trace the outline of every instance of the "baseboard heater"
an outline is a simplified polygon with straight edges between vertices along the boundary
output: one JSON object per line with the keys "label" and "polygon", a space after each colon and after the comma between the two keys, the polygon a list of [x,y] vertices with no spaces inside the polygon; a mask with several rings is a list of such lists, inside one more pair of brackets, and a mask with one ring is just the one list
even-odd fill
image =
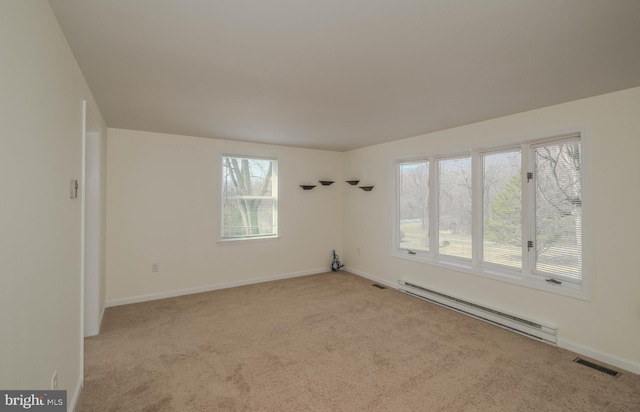
{"label": "baseboard heater", "polygon": [[399,280],[399,290],[408,294],[473,317],[510,330],[529,337],[549,343],[557,344],[557,328],[509,314],[505,313],[436,291],[428,289],[419,285],[401,280]]}

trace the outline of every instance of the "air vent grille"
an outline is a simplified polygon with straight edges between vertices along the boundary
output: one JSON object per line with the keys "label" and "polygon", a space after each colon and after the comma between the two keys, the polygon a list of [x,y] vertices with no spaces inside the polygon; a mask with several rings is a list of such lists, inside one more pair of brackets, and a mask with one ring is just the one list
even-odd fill
{"label": "air vent grille", "polygon": [[574,362],[578,363],[591,368],[610,375],[615,377],[619,377],[621,374],[620,372],[613,370],[597,364],[591,362],[578,357],[574,359]]}

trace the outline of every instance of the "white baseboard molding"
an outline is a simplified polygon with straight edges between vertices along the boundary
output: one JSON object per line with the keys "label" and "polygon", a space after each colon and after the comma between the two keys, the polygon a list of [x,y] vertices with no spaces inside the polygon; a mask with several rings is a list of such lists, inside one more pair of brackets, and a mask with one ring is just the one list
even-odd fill
{"label": "white baseboard molding", "polygon": [[358,270],[348,267],[346,267],[341,270],[369,279],[379,284],[381,284],[394,289],[398,289],[398,283],[386,279],[380,278]]}
{"label": "white baseboard molding", "polygon": [[[636,374],[640,374],[640,363],[639,363],[600,351],[589,347],[566,340],[559,336],[558,339],[557,346],[595,360],[599,361]],[[394,282],[374,276],[356,269],[345,267],[343,270],[395,289],[398,289],[398,283]]]}
{"label": "white baseboard molding", "polygon": [[76,408],[77,404],[83,384],[83,379],[81,376],[77,384],[70,402],[68,404],[67,411],[70,412],[74,412]]}
{"label": "white baseboard molding", "polygon": [[636,374],[640,374],[640,364],[636,362],[603,352],[586,346],[569,341],[559,337],[558,340],[558,346],[576,353],[613,366]]}
{"label": "white baseboard molding", "polygon": [[269,276],[224,283],[210,285],[206,285],[197,287],[156,293],[130,297],[110,300],[106,300],[106,307],[111,307],[123,305],[143,302],[174,297],[236,287],[285,279],[329,272],[331,268],[321,268],[279,275]]}

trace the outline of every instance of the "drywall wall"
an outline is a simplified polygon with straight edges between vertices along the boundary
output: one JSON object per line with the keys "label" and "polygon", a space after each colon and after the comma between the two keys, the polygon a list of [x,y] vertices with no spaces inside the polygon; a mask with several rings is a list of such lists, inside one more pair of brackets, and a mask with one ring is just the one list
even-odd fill
{"label": "drywall wall", "polygon": [[[351,270],[394,283],[400,278],[413,281],[461,297],[558,326],[561,345],[640,372],[640,279],[637,252],[638,247],[640,190],[637,161],[640,150],[640,87],[438,132],[348,152],[345,159],[345,178],[362,178],[376,187],[369,195],[357,191],[345,193],[344,228],[345,259]],[[403,259],[391,256],[392,163],[394,159],[413,157],[449,149],[463,149],[511,138],[525,138],[568,129],[575,127],[585,128],[589,140],[588,165],[589,215],[588,219],[589,249],[584,253],[590,269],[591,301],[584,301]]]}
{"label": "drywall wall", "polygon": [[[108,129],[107,148],[107,302],[111,305],[164,296],[293,275],[315,273],[329,268],[332,249],[342,250],[342,183],[343,154],[333,152],[115,129]],[[257,155],[277,158],[279,181],[279,239],[243,242],[220,242],[221,154]],[[299,184],[318,184],[314,190],[302,191]],[[332,186],[320,186],[317,180],[335,180]],[[159,263],[159,272],[152,272],[152,262]]]}
{"label": "drywall wall", "polygon": [[0,389],[49,389],[54,371],[58,371],[58,387],[68,391],[68,401],[72,402],[80,390],[82,341],[81,330],[81,198],[70,199],[70,179],[81,179],[82,163],[83,100],[87,99],[99,122],[104,123],[74,58],[47,1],[3,0],[0,5],[0,185],[3,191],[0,207],[0,267],[2,271],[0,291]]}

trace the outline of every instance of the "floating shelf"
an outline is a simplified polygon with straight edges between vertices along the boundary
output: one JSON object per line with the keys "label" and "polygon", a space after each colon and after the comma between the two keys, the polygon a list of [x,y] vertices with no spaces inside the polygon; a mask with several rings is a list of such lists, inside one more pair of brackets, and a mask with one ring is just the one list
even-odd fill
{"label": "floating shelf", "polygon": [[360,186],[359,188],[363,190],[363,191],[367,191],[367,192],[372,190],[374,186]]}
{"label": "floating shelf", "polygon": [[315,185],[300,185],[300,187],[304,190],[311,190],[317,186]]}
{"label": "floating shelf", "polygon": [[326,186],[330,185],[334,183],[334,181],[330,181],[320,180],[319,183],[320,183],[324,186]]}
{"label": "floating shelf", "polygon": [[359,180],[350,180],[345,182],[349,183],[347,184],[353,185],[357,185],[359,182]]}

